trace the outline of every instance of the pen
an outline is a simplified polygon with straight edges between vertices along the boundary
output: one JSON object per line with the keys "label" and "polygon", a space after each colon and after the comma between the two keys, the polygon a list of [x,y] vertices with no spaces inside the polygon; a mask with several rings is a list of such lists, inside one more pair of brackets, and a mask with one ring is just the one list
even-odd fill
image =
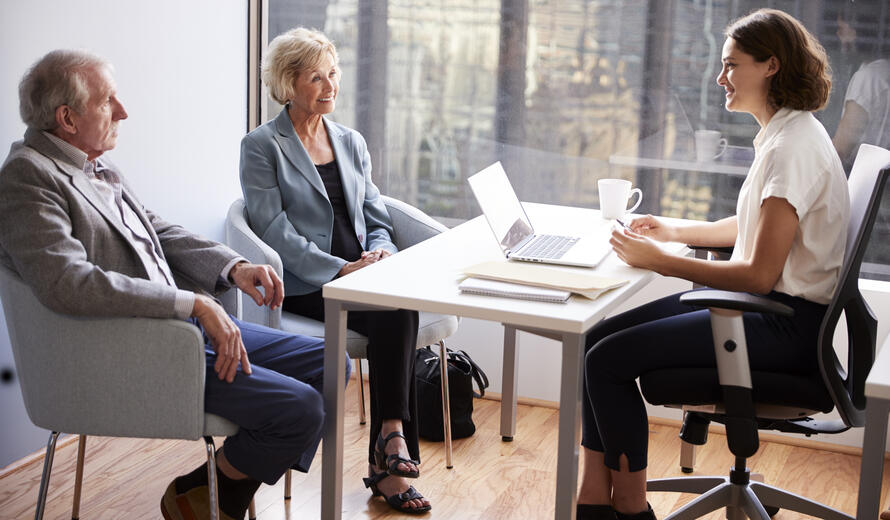
{"label": "pen", "polygon": [[624,228],[629,231],[633,231],[630,227],[621,220],[619,219],[615,219],[615,221],[621,225]]}

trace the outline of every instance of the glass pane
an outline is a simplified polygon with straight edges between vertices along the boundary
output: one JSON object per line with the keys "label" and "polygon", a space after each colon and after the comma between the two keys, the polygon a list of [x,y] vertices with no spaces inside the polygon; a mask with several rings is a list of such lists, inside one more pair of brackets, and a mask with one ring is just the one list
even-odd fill
{"label": "glass pane", "polygon": [[[728,113],[723,106],[723,89],[716,85],[725,25],[763,4],[787,11],[802,21],[826,47],[834,73],[834,87],[828,107],[817,115],[832,136],[837,134],[847,94],[861,100],[872,124],[868,135],[851,139],[853,149],[862,141],[890,147],[890,81],[886,57],[890,46],[890,4],[881,0],[772,0],[576,0],[572,1],[518,0],[271,0],[269,7],[269,38],[298,25],[320,28],[335,42],[341,57],[342,79],[338,106],[331,119],[361,131],[369,145],[376,183],[382,192],[415,205],[433,216],[462,220],[480,214],[465,178],[499,159],[521,200],[598,207],[596,180],[607,177],[627,178],[644,191],[641,212],[696,219],[716,219],[735,213],[735,200],[753,155],[752,140],[759,128],[751,115]],[[864,276],[890,278],[890,195],[886,193],[867,255]],[[701,152],[703,161],[696,158],[696,130],[717,130],[728,145]],[[270,100],[271,118],[281,109]]]}

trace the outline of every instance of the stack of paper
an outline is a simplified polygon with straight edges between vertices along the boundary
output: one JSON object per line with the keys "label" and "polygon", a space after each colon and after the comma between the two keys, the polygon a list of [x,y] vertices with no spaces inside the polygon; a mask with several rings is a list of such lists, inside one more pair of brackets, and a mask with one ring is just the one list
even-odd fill
{"label": "stack of paper", "polygon": [[459,288],[462,293],[475,294],[489,296],[508,297],[529,300],[561,303],[565,303],[571,295],[570,291],[540,287],[528,285],[473,277],[469,277],[459,284]]}
{"label": "stack of paper", "polygon": [[584,296],[590,299],[595,299],[608,290],[624,285],[628,280],[601,277],[579,272],[575,272],[545,267],[537,264],[525,264],[518,262],[496,261],[482,263],[466,268],[463,273],[471,277],[508,282],[566,291]]}

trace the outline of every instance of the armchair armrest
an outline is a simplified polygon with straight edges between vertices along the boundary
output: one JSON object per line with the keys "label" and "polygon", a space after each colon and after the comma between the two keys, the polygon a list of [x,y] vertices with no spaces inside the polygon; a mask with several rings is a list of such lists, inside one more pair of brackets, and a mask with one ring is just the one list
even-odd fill
{"label": "armchair armrest", "polygon": [[698,307],[717,308],[747,312],[765,312],[787,317],[793,316],[794,311],[788,306],[770,299],[748,293],[714,290],[706,290],[692,292],[681,295],[679,302]]}
{"label": "armchair armrest", "polygon": [[[242,199],[238,199],[230,206],[226,221],[226,239],[227,245],[240,254],[251,263],[271,265],[279,277],[284,278],[283,265],[280,257],[276,251],[258,237],[249,226],[246,217],[245,205]],[[241,291],[236,290],[241,301],[239,318],[249,322],[261,324],[279,330],[281,321],[281,308],[270,310],[268,306],[256,306],[252,300],[248,300],[247,304],[243,303]]]}
{"label": "armchair armrest", "polygon": [[422,211],[415,207],[402,201],[386,196],[381,196],[392,221],[394,230],[393,242],[399,250],[405,249],[449,229],[447,227],[430,217]]}

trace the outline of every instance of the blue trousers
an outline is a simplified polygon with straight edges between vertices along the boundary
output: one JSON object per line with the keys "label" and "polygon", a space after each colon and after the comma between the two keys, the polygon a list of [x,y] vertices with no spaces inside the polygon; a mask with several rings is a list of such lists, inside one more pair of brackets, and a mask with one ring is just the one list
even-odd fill
{"label": "blue trousers", "polygon": [[[240,427],[238,433],[225,439],[224,455],[234,467],[252,478],[273,485],[290,467],[307,473],[320,441],[325,417],[322,394],[323,376],[323,340],[284,332],[231,318],[239,328],[251,363],[252,373],[246,376],[239,368],[232,384],[219,379],[213,367],[217,357],[205,333],[206,370],[205,411],[226,418]],[[347,358],[346,371],[348,380],[351,365]]]}
{"label": "blue trousers", "polygon": [[[647,467],[648,421],[644,402],[636,383],[639,376],[655,369],[716,367],[709,312],[679,302],[679,293],[652,302],[605,320],[593,328],[587,337],[582,406],[582,446],[594,451],[603,452],[606,466],[618,471],[620,455],[626,454],[630,471],[639,471]],[[758,313],[744,313],[743,318],[751,369],[798,374],[808,374],[818,370],[817,347],[819,327],[827,307],[799,298],[773,292],[768,297],[790,306],[796,313],[790,318]]]}

